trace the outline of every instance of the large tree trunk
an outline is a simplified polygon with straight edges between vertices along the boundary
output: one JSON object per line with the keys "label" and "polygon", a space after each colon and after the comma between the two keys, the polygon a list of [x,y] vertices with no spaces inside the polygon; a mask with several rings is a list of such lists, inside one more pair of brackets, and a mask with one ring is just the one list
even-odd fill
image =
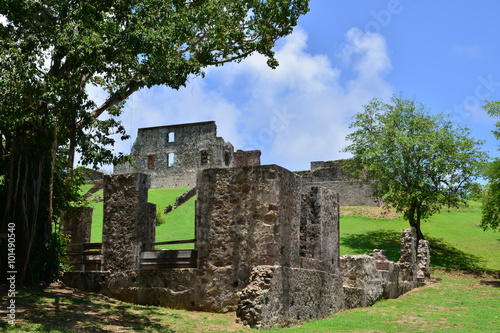
{"label": "large tree trunk", "polygon": [[[43,187],[48,185],[46,179],[48,162],[42,149],[37,149],[29,143],[25,136],[21,135],[15,138],[16,142],[15,147],[10,157],[12,166],[8,177],[5,212],[2,217],[2,233],[7,231],[6,226],[15,225],[15,266],[8,271],[17,271],[16,284],[21,285],[36,282],[45,278],[44,265],[37,265],[37,269],[32,269],[33,265],[37,263],[35,258],[48,258],[46,244],[51,234],[51,225],[48,219],[48,191]],[[7,274],[3,270],[2,275]]]}

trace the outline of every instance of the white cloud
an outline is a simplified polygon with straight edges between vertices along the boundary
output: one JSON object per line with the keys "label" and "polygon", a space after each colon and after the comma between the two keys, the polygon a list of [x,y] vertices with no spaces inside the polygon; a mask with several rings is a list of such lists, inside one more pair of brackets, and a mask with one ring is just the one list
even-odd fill
{"label": "white cloud", "polygon": [[[298,29],[281,43],[275,54],[281,65],[275,70],[268,68],[265,58],[260,55],[254,55],[239,64],[228,64],[223,67],[208,69],[204,79],[195,78],[188,86],[177,91],[162,87],[141,91],[132,96],[127,103],[126,111],[122,117],[124,124],[134,140],[139,127],[155,126],[178,123],[216,120],[218,128],[218,135],[233,143],[236,149],[262,149],[262,163],[276,163],[292,170],[307,169],[312,160],[330,160],[342,157],[339,152],[345,145],[345,137],[349,132],[348,126],[354,113],[362,110],[362,106],[374,97],[386,99],[392,94],[392,88],[383,76],[392,68],[384,37],[378,34],[362,32],[355,28],[346,32],[346,43],[342,51],[345,66],[332,65],[333,55],[311,54],[307,52],[307,33]],[[117,151],[130,152],[131,142],[117,144]]]}
{"label": "white cloud", "polygon": [[462,45],[456,45],[453,47],[453,51],[459,55],[475,60],[480,59],[483,57],[483,51],[479,46],[475,45],[466,45],[468,46]]}

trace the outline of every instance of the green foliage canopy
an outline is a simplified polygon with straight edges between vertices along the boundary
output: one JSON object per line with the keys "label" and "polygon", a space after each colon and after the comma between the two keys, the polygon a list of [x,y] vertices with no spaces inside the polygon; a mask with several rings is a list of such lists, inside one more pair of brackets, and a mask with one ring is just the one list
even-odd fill
{"label": "green foliage canopy", "polygon": [[400,95],[394,95],[390,104],[374,99],[364,107],[364,111],[356,114],[350,128],[357,129],[346,137],[351,143],[342,151],[352,153],[354,157],[346,162],[345,169],[363,182],[371,182],[376,197],[383,197],[385,204],[402,213],[411,226],[416,228],[419,239],[423,238],[419,223],[441,209],[443,205],[454,206],[465,203],[465,194],[473,188],[474,182],[480,174],[487,155],[480,150],[482,143],[469,137],[469,129],[460,127],[454,128],[452,123],[446,120],[443,115],[433,116],[422,104],[404,98]]}
{"label": "green foliage canopy", "polygon": [[[482,200],[483,204],[483,209],[481,225],[485,230],[489,228],[494,229],[500,229],[500,159],[497,158],[491,162],[486,170],[486,177],[489,181],[483,194]],[[500,101],[493,101],[486,104],[484,108],[491,117],[500,117]],[[496,138],[500,141],[500,121],[497,121],[496,128],[493,132]]]}
{"label": "green foliage canopy", "polygon": [[[125,128],[112,117],[119,115],[127,98],[141,88],[163,85],[176,89],[184,86],[190,77],[202,75],[204,68],[242,60],[255,52],[265,55],[272,69],[278,65],[272,49],[276,40],[291,33],[299,17],[308,11],[308,0],[86,0],[3,0],[0,4],[0,15],[8,21],[0,24],[0,207],[0,233],[4,233],[8,223],[15,222],[19,236],[18,265],[21,272],[20,284],[28,272],[31,255],[37,253],[44,257],[42,249],[50,236],[52,215],[57,216],[57,208],[66,205],[68,195],[56,195],[72,189],[75,150],[81,153],[83,164],[95,164],[116,163],[122,156],[115,157],[108,147],[114,143],[113,134],[126,139]],[[104,100],[93,100],[87,91],[90,85],[103,89],[106,93]],[[66,191],[61,190],[55,181],[59,177]],[[66,162],[67,169],[57,167],[60,160]]]}

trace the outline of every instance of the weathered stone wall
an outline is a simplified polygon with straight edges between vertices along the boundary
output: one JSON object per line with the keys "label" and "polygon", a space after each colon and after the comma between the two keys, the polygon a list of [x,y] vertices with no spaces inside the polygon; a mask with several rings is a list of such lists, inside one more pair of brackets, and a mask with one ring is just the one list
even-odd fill
{"label": "weathered stone wall", "polygon": [[212,267],[234,267],[234,284],[242,288],[248,284],[252,267],[260,265],[281,265],[295,267],[299,267],[299,238],[301,179],[289,171],[275,165],[270,166],[248,167],[229,169],[210,169],[200,172],[198,178],[198,193],[196,206],[196,234],[198,254],[198,268],[202,270]]}
{"label": "weathered stone wall", "polygon": [[[340,257],[341,265],[341,274],[343,279],[344,301],[344,308],[348,309],[352,308],[369,306],[383,297],[385,299],[396,298],[416,287],[417,287],[417,263],[416,258],[417,250],[415,246],[416,242],[416,232],[414,228],[403,230],[401,244],[401,257],[397,263],[392,262],[387,259],[383,250],[375,250],[369,255],[359,255],[353,256],[347,255]],[[427,241],[422,241],[420,253],[422,266],[422,276],[420,285],[425,284],[430,278],[430,258]]]}
{"label": "weathered stone wall", "polygon": [[381,206],[382,202],[380,198],[373,197],[373,191],[369,183],[361,184],[348,178],[348,175],[343,171],[341,169],[343,165],[343,160],[336,161],[319,161],[311,162],[311,171],[301,171],[296,173],[303,177],[304,184],[311,186],[324,186],[340,194],[340,204],[343,206],[367,206],[376,207]]}
{"label": "weathered stone wall", "polygon": [[257,328],[268,329],[274,327],[284,327],[298,324],[307,320],[326,317],[331,314],[340,310],[343,291],[340,275],[318,270],[297,268],[281,266],[258,266],[253,269],[249,285],[238,294],[239,298],[237,313],[238,318],[246,325]]}
{"label": "weathered stone wall", "polygon": [[342,283],[339,272],[339,224],[337,195],[328,189],[321,187],[305,187],[302,194],[299,240],[299,251],[300,267],[290,267],[286,265],[266,265],[254,267],[250,279],[250,284],[238,294],[239,300],[237,314],[241,321],[252,327],[265,328],[287,326],[311,319],[325,317],[341,308],[343,297]]}
{"label": "weathered stone wall", "polygon": [[[329,189],[323,187],[313,186],[307,186],[303,188],[302,198],[300,228],[300,256],[303,258],[301,267],[306,268],[315,268],[326,271],[331,271],[333,267],[339,269],[339,220],[337,194]],[[319,262],[319,265],[309,266],[315,261]]]}
{"label": "weathered stone wall", "polygon": [[400,284],[406,286],[406,289],[411,290],[416,286],[417,280],[417,245],[416,228],[410,228],[402,230],[401,249],[401,255],[398,263],[400,267],[400,277],[399,275]]}
{"label": "weathered stone wall", "polygon": [[122,271],[138,269],[139,265],[138,257],[142,250],[142,244],[146,244],[151,234],[148,224],[151,223],[150,212],[147,201],[148,195],[148,175],[137,173],[130,174],[108,175],[104,178],[103,232],[102,247],[104,270],[117,271]]}
{"label": "weathered stone wall", "polygon": [[93,213],[93,209],[89,207],[77,207],[69,210],[66,210],[61,213],[60,222],[60,232],[65,235],[69,235],[71,238],[70,244],[81,243],[86,243],[90,242],[91,232],[92,217]]}
{"label": "weathered stone wall", "polygon": [[64,235],[70,236],[70,242],[66,248],[67,253],[72,255],[68,257],[68,263],[73,266],[73,269],[78,270],[84,270],[84,265],[82,265],[82,261],[83,257],[74,255],[72,254],[82,253],[84,249],[82,243],[90,243],[93,209],[89,207],[76,207],[62,212],[60,219],[60,232]]}
{"label": "weathered stone wall", "polygon": [[430,250],[429,241],[420,239],[418,244],[417,255],[417,278],[419,285],[425,284],[425,280],[426,281],[430,279]]}
{"label": "weathered stone wall", "polygon": [[259,150],[244,151],[239,149],[234,153],[234,167],[255,166],[260,166],[260,161],[261,151]]}
{"label": "weathered stone wall", "polygon": [[343,308],[348,309],[358,307],[365,307],[370,306],[383,297],[387,299],[391,298],[395,298],[401,295],[398,285],[399,270],[399,266],[386,258],[383,251],[375,250],[371,255],[354,255],[356,256],[345,255],[340,258],[341,264],[341,274],[343,278],[343,289],[344,295]]}
{"label": "weathered stone wall", "polygon": [[194,187],[189,190],[183,193],[177,197],[174,205],[174,209],[180,206],[196,195],[197,192],[196,187]]}
{"label": "weathered stone wall", "polygon": [[[198,172],[195,231],[196,235],[197,269],[139,270],[139,254],[153,239],[155,205],[147,204],[148,176],[144,174],[125,174],[106,176],[104,183],[104,201],[103,258],[105,272],[99,274],[83,272],[70,272],[63,277],[63,281],[70,286],[99,292],[128,302],[159,305],[176,308],[217,312],[237,311],[240,319],[250,326],[263,328],[292,325],[310,319],[324,317],[342,308],[370,305],[381,297],[394,298],[416,286],[417,269],[416,258],[415,230],[403,230],[401,258],[398,263],[389,262],[382,251],[376,250],[370,255],[339,257],[339,222],[337,194],[327,188],[318,186],[303,186],[301,177],[276,165],[250,167],[209,169]],[[419,257],[424,277],[428,266],[428,244],[422,242]]]}
{"label": "weathered stone wall", "polygon": [[340,202],[341,206],[360,206],[379,207],[383,204],[381,200],[372,196],[373,191],[369,184],[363,184],[361,185],[357,183],[349,181],[337,181],[323,180],[312,178],[304,178],[304,184],[310,186],[323,186],[335,192],[340,194]]}
{"label": "weathered stone wall", "polygon": [[150,188],[171,188],[184,187],[188,187],[192,188],[196,186],[196,176],[197,172],[186,172],[178,174],[163,175],[159,174],[151,175],[150,182]]}
{"label": "weathered stone wall", "polygon": [[139,128],[137,138],[132,147],[131,154],[134,165],[116,165],[113,173],[141,172],[151,176],[151,188],[164,187],[195,187],[196,171],[200,169],[219,167],[233,167],[234,146],[217,136],[215,121],[145,128]]}

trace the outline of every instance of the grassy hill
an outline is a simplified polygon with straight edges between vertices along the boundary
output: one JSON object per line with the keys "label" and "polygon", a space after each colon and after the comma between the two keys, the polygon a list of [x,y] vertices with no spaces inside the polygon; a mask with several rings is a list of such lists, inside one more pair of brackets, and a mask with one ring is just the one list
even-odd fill
{"label": "grassy hill", "polygon": [[[194,239],[194,228],[195,196],[188,201],[176,209],[166,215],[166,223],[156,228],[156,242],[162,242],[164,241]],[[188,188],[174,188],[172,189],[150,189],[148,193],[148,201],[157,205],[162,211],[168,205],[174,205],[176,197],[190,189]],[[103,202],[94,202],[91,200],[90,206],[94,209],[91,236],[91,242],[102,242],[103,213]],[[91,198],[96,196],[103,196],[103,189],[94,194]],[[192,248],[194,245],[179,245],[183,248]],[[168,247],[166,246],[160,246],[158,249]],[[174,248],[172,245],[168,248]]]}
{"label": "grassy hill", "polygon": [[[422,231],[427,240],[429,240],[431,249],[431,266],[435,268],[489,271],[500,271],[500,234],[491,230],[483,231],[479,226],[481,215],[480,202],[470,202],[468,207],[463,207],[459,209],[445,209],[440,213],[433,216],[427,221],[422,224]],[[362,216],[343,215],[340,220],[340,248],[341,254],[359,254],[368,253],[376,248],[386,250],[389,259],[393,261],[398,260],[400,253],[401,230],[409,227],[408,223],[397,216],[390,218],[373,218]],[[362,210],[358,214],[365,215]]]}

